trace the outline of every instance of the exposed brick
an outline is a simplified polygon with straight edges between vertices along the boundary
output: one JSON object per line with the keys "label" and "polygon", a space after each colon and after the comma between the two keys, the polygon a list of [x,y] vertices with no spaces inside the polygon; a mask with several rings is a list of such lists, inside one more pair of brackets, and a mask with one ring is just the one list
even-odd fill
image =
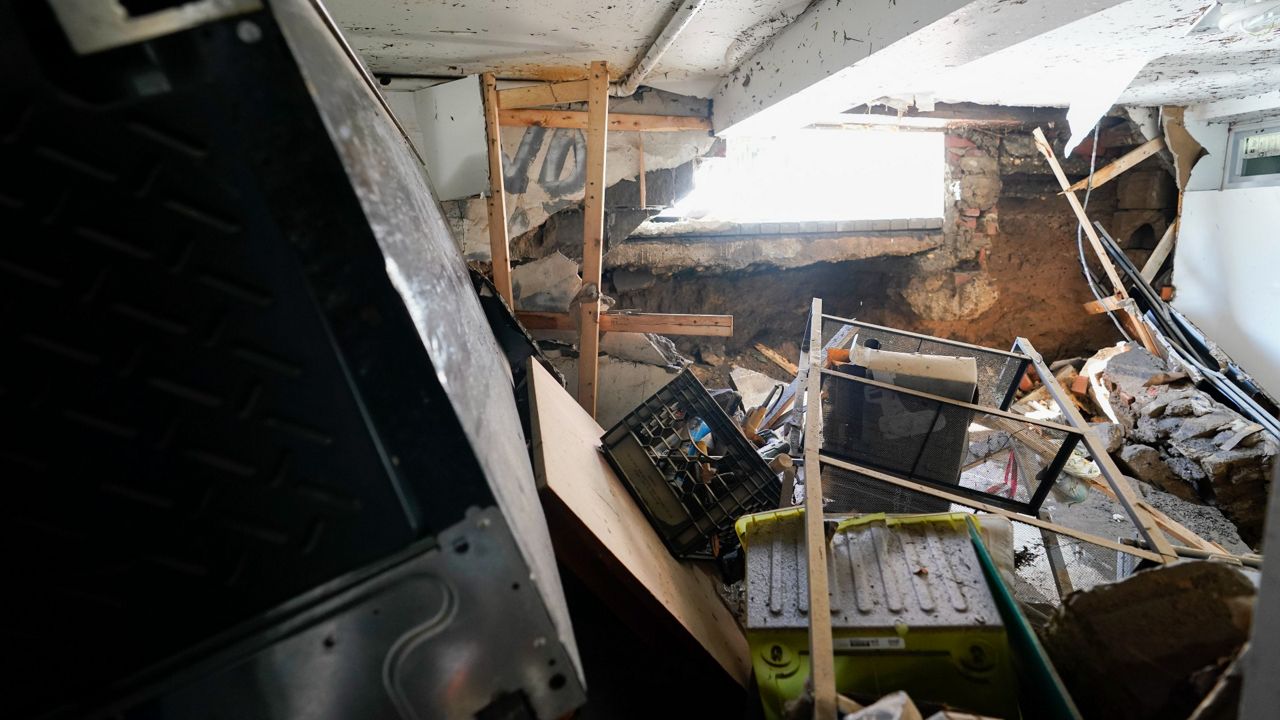
{"label": "exposed brick", "polygon": [[945,145],[949,148],[970,148],[975,147],[975,144],[971,141],[961,136],[949,134],[945,138]]}
{"label": "exposed brick", "polygon": [[961,213],[963,216],[975,218],[979,216],[982,211],[978,208],[971,207],[967,208],[962,208]]}

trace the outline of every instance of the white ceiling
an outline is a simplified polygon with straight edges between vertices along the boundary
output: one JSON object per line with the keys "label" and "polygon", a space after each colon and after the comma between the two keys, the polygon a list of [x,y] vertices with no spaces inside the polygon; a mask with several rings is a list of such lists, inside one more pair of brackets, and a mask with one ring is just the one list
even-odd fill
{"label": "white ceiling", "polygon": [[[1213,0],[1131,0],[1015,44],[964,65],[931,74],[932,88],[905,87],[887,94],[933,93],[936,100],[1011,105],[1067,106],[1080,97],[1082,87],[1114,77],[1119,70],[1142,68],[1116,102],[1131,105],[1189,104],[1260,93],[1280,86],[1280,31],[1261,37],[1213,32],[1186,34]],[[608,60],[615,80],[628,73],[676,7],[671,0],[469,0],[328,0],[328,7],[359,54],[375,73],[405,76],[452,77],[492,70],[505,79],[573,79],[582,77],[590,60]],[[809,5],[809,0],[709,0],[644,83],[664,89],[708,98],[723,78]],[[1001,19],[993,12],[985,32],[1001,33]],[[818,0],[818,4],[866,2],[871,0]],[[1022,0],[1034,3],[1071,2],[1075,0]],[[866,98],[850,98],[850,104],[862,103]]]}
{"label": "white ceiling", "polygon": [[1131,0],[944,73],[936,79],[935,99],[939,101],[1031,106],[1065,106],[1118,72],[1137,73],[1115,102],[1127,105],[1184,105],[1252,94],[1280,85],[1280,32],[1256,38],[1243,33],[1189,32],[1214,0]]}
{"label": "white ceiling", "polygon": [[[502,79],[562,80],[584,77],[587,64],[594,60],[607,60],[615,81],[630,70],[664,26],[676,6],[671,0],[594,0],[586,4],[577,0],[328,0],[328,8],[356,50],[375,74],[455,77],[493,70]],[[706,97],[735,64],[803,10],[809,0],[708,0],[644,83],[667,90]]]}

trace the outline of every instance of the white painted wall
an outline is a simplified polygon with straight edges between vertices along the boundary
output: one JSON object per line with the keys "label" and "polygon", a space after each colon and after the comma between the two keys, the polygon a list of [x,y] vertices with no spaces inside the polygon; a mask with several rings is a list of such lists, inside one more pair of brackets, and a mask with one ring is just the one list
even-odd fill
{"label": "white painted wall", "polygon": [[1211,153],[1200,160],[1193,170],[1183,202],[1183,212],[1174,259],[1174,284],[1177,292],[1172,304],[1194,322],[1272,395],[1280,395],[1280,202],[1280,187],[1246,188],[1220,190],[1227,151],[1227,124],[1209,116],[1205,108],[1190,108],[1187,113],[1187,129]]}

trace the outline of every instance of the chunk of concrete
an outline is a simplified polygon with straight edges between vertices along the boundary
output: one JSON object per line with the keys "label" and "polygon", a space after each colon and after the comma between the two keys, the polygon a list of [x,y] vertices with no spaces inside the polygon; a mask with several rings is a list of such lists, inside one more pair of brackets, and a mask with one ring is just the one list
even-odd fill
{"label": "chunk of concrete", "polygon": [[1159,489],[1187,501],[1200,502],[1195,486],[1177,474],[1165,461],[1159,451],[1152,447],[1139,444],[1128,444],[1120,449],[1117,459],[1130,475]]}
{"label": "chunk of concrete", "polygon": [[532,262],[517,266],[512,269],[512,287],[516,308],[520,310],[535,311],[567,312],[573,299],[581,289],[581,280],[578,273],[578,263],[557,252]]}
{"label": "chunk of concrete", "polygon": [[609,332],[603,334],[600,343],[600,351],[609,356],[622,360],[660,366],[682,367],[689,362],[676,349],[673,342],[664,336],[653,334],[637,333]]}
{"label": "chunk of concrete", "polygon": [[[678,373],[677,369],[626,361],[602,355],[599,359],[597,382],[597,421],[602,428],[611,428],[643,402],[674,379]],[[577,388],[577,368],[578,358],[565,356],[551,358],[552,362],[565,378],[567,388]]]}
{"label": "chunk of concrete", "polygon": [[1138,720],[1189,716],[1201,698],[1190,679],[1198,670],[1234,653],[1248,638],[1256,591],[1254,582],[1240,569],[1216,562],[1186,561],[1139,572],[1125,580],[1069,595],[1047,625],[1040,639],[1085,718]]}
{"label": "chunk of concrete", "polygon": [[756,407],[762,404],[775,387],[788,384],[764,374],[746,368],[731,367],[730,376],[734,386],[741,396],[744,407],[749,408]]}

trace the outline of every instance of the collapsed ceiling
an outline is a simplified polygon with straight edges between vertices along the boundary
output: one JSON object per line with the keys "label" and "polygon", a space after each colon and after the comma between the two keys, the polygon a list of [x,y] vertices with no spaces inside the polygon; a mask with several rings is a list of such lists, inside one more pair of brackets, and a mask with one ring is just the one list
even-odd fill
{"label": "collapsed ceiling", "polygon": [[[569,0],[454,0],[450,2],[423,2],[419,0],[331,0],[329,8],[370,70],[378,74],[453,77],[490,71],[505,79],[557,80],[582,78],[589,61],[608,60],[615,81],[635,65],[679,5],[668,0],[615,0],[589,5]],[[644,83],[665,90],[706,97],[742,59],[803,11],[809,0],[707,0]]]}
{"label": "collapsed ceiling", "polygon": [[[744,92],[749,60],[769,73],[818,71],[815,77],[788,83],[782,96],[864,65],[876,69],[878,95],[1021,106],[1070,106],[1088,100],[1133,105],[1183,105],[1255,94],[1280,85],[1280,31],[1257,35],[1197,24],[1215,0],[1094,0],[1069,10],[1051,0],[953,2],[937,8],[907,8],[907,37],[832,61],[837,45],[850,45],[858,28],[887,13],[882,8],[833,0],[707,0],[643,82],[660,89],[717,99],[717,113]],[[557,80],[581,78],[589,60],[607,59],[615,80],[629,73],[680,6],[667,0],[615,0],[585,8],[569,0],[461,0],[429,4],[416,0],[332,0],[331,11],[373,73],[392,76],[455,77],[489,70],[508,80]],[[921,44],[943,47],[919,47],[906,54],[940,64],[929,73],[883,73],[879,54]],[[848,108],[871,100],[865,81],[843,87]],[[770,41],[784,37],[817,55],[802,65],[784,65],[798,51]],[[840,96],[839,85],[823,92]],[[761,100],[761,109],[779,99]]]}

